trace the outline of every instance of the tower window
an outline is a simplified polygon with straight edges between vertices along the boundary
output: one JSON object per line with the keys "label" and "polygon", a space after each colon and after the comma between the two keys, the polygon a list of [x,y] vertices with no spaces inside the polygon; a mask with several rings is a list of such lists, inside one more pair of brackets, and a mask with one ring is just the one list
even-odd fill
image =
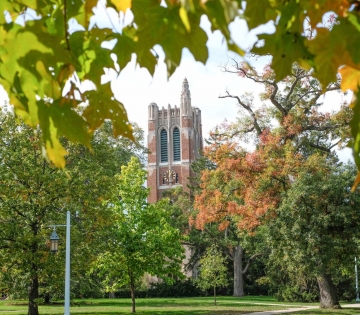
{"label": "tower window", "polygon": [[168,150],[167,141],[167,131],[164,129],[162,129],[160,133],[160,140],[161,162],[168,162]]}
{"label": "tower window", "polygon": [[175,161],[179,161],[181,160],[180,143],[180,133],[178,128],[176,126],[173,131],[173,160]]}

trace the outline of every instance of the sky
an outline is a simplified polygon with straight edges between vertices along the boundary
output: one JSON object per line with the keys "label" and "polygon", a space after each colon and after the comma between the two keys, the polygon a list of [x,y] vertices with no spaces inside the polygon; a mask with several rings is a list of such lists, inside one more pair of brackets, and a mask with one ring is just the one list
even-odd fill
{"label": "sky", "polygon": [[[116,98],[124,104],[131,122],[136,122],[145,132],[147,136],[147,108],[150,103],[154,102],[160,107],[169,105],[180,105],[180,95],[183,79],[187,78],[191,92],[192,106],[197,107],[202,111],[203,137],[208,138],[209,131],[226,119],[230,121],[234,120],[237,114],[237,107],[235,99],[219,99],[219,95],[224,95],[226,90],[235,95],[240,95],[246,92],[253,92],[257,103],[262,102],[255,96],[263,90],[262,86],[244,78],[239,77],[235,74],[225,73],[221,70],[221,65],[231,62],[231,58],[242,61],[241,57],[227,51],[225,42],[219,31],[211,32],[209,22],[206,17],[202,17],[201,26],[206,32],[209,38],[207,44],[209,51],[209,57],[205,65],[195,61],[192,55],[186,48],[183,50],[181,64],[172,76],[167,81],[166,67],[163,61],[164,55],[160,47],[154,47],[160,58],[153,77],[146,70],[137,66],[133,55],[132,61],[117,75],[115,71],[111,72],[104,80],[111,80],[112,89]],[[252,47],[257,40],[257,34],[264,33],[271,33],[275,32],[275,27],[271,22],[249,32],[245,20],[236,19],[230,26],[232,38],[242,49],[246,50]],[[121,32],[122,27],[131,22],[132,14],[129,10],[125,15],[121,12],[120,19],[114,9],[106,10],[101,0],[94,10],[95,16],[91,19],[92,24],[96,23],[102,27],[109,27]],[[324,108],[335,109],[345,98],[338,93],[328,93],[324,98]],[[247,59],[256,69],[261,69],[270,62],[269,56],[256,59]],[[351,157],[351,149],[344,149],[340,154],[340,158],[344,161]],[[0,85],[0,104],[8,96],[2,91]],[[74,21],[69,25],[74,31],[78,27]]]}

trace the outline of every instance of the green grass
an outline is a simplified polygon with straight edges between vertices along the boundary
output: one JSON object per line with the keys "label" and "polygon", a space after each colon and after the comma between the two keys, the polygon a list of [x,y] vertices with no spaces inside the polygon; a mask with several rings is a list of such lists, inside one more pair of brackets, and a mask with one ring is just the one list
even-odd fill
{"label": "green grass", "polygon": [[[238,298],[230,297],[217,297],[218,306],[214,306],[213,297],[191,298],[158,298],[136,299],[136,314],[141,315],[237,315],[254,312],[284,309],[291,307],[318,305],[317,303],[302,303],[278,302],[274,299],[270,297],[260,297],[253,296],[249,297]],[[71,306],[71,314],[75,314],[79,315],[86,314],[106,315],[125,314],[131,314],[131,299],[87,299],[85,300],[74,300],[75,304]],[[27,305],[26,301],[0,301],[0,314],[27,314]],[[326,310],[316,309],[291,314],[325,314],[360,315],[360,309]],[[43,315],[63,315],[64,311],[63,305],[55,304],[57,305],[39,306],[39,312]]]}

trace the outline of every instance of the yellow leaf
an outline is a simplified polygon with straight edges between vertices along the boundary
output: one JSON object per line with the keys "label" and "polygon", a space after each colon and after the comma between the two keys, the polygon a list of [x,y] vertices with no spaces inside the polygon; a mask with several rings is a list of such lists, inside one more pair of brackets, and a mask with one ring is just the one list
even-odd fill
{"label": "yellow leaf", "polygon": [[127,9],[130,9],[131,7],[132,0],[111,0],[111,1],[114,5],[118,11],[123,11],[125,13]]}
{"label": "yellow leaf", "polygon": [[61,144],[58,137],[57,136],[58,129],[55,127],[53,122],[51,118],[49,120],[49,127],[48,133],[44,134],[44,139],[46,150],[47,155],[49,159],[53,162],[56,167],[63,168],[65,167],[65,158],[64,158],[67,154],[68,153]]}
{"label": "yellow leaf", "polygon": [[342,67],[344,68],[339,69],[339,73],[340,73],[342,78],[341,83],[341,88],[344,92],[348,90],[349,89],[355,92],[357,92],[360,84],[360,70],[358,70],[348,66]]}
{"label": "yellow leaf", "polygon": [[192,31],[191,30],[190,24],[187,13],[186,9],[184,7],[180,7],[179,12],[180,17],[184,25],[188,32]]}

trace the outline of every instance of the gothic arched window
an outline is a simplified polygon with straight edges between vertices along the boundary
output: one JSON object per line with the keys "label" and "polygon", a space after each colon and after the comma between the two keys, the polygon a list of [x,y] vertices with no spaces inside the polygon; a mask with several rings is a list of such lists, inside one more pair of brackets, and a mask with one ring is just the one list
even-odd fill
{"label": "gothic arched window", "polygon": [[168,148],[167,144],[168,140],[167,135],[167,131],[164,129],[162,129],[160,133],[160,150],[161,162],[168,162]]}
{"label": "gothic arched window", "polygon": [[180,161],[181,159],[180,142],[180,133],[178,128],[176,126],[173,131],[173,160],[176,161]]}

